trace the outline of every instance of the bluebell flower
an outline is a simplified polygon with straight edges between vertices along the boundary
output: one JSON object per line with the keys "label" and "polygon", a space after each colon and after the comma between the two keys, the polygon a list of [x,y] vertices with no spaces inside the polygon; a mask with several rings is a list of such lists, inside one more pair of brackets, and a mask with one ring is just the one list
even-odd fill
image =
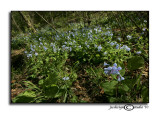
{"label": "bluebell flower", "polygon": [[130,51],[130,48],[128,46],[124,45],[119,49],[125,49],[126,51]]}
{"label": "bluebell flower", "polygon": [[35,56],[39,55],[37,54],[39,53],[35,53]]}
{"label": "bluebell flower", "polygon": [[112,46],[116,43],[113,42],[111,42],[110,45]]}
{"label": "bluebell flower", "polygon": [[109,68],[104,68],[104,70],[108,71],[112,70],[112,67],[107,67]]}
{"label": "bluebell flower", "polygon": [[117,67],[117,63],[114,63],[113,66]]}
{"label": "bluebell flower", "polygon": [[27,51],[24,51],[25,54],[27,54]]}
{"label": "bluebell flower", "polygon": [[126,51],[130,51],[130,50],[129,46],[127,49],[126,47]]}
{"label": "bluebell flower", "polygon": [[69,80],[69,77],[63,77],[65,78],[61,78],[64,80]]}
{"label": "bluebell flower", "polygon": [[46,52],[47,49],[49,49],[44,46],[43,47]]}
{"label": "bluebell flower", "polygon": [[109,64],[108,65],[105,61],[104,64],[104,66],[110,65]]}
{"label": "bluebell flower", "polygon": [[81,48],[81,44],[80,46],[77,47]]}
{"label": "bluebell flower", "polygon": [[119,49],[119,44],[117,44],[116,47],[116,49]]}
{"label": "bluebell flower", "polygon": [[42,41],[41,43],[40,41],[40,45],[43,45]]}
{"label": "bluebell flower", "polygon": [[69,47],[65,47],[65,50],[69,50]]}
{"label": "bluebell flower", "polygon": [[119,75],[117,80],[119,81],[119,82],[125,79],[124,77],[120,76]]}
{"label": "bluebell flower", "polygon": [[27,54],[28,59],[30,57],[32,57],[32,54]]}
{"label": "bluebell flower", "polygon": [[116,68],[120,71],[122,68],[120,67]]}
{"label": "bluebell flower", "polygon": [[101,51],[102,47],[101,45],[99,46],[98,47],[98,51]]}
{"label": "bluebell flower", "polygon": [[109,74],[109,71],[104,71],[105,74]]}
{"label": "bluebell flower", "polygon": [[136,54],[141,54],[141,51],[137,51],[139,52],[136,52]]}
{"label": "bluebell flower", "polygon": [[145,29],[147,28],[143,28],[143,31],[147,30]]}
{"label": "bluebell flower", "polygon": [[127,38],[130,40],[132,37],[133,36],[127,35]]}
{"label": "bluebell flower", "polygon": [[[112,67],[110,65],[108,68],[104,68],[105,74],[111,74],[115,75],[114,74],[120,75],[120,72],[119,71],[123,68],[119,67],[117,69],[117,64],[115,62]],[[106,73],[106,72],[107,72],[108,73]]]}

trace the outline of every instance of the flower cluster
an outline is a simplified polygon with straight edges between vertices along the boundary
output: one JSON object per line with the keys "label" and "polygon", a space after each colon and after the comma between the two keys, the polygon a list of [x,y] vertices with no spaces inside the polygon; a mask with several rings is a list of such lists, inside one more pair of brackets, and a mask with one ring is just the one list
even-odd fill
{"label": "flower cluster", "polygon": [[63,77],[65,78],[61,78],[64,80],[69,80],[69,77]]}
{"label": "flower cluster", "polygon": [[[118,76],[118,81],[120,81],[124,80],[124,77],[122,77],[119,71],[123,68],[119,67],[117,67],[117,63],[114,63],[112,67],[110,65],[108,68],[104,68],[104,73],[110,75],[111,74],[115,75],[116,73]],[[110,64],[108,64],[104,62],[104,66],[108,65]]]}
{"label": "flower cluster", "polygon": [[126,51],[130,51],[130,49],[127,45],[123,45],[120,49],[125,49]]}
{"label": "flower cluster", "polygon": [[132,36],[128,35],[127,34],[127,38],[128,40],[132,39]]}

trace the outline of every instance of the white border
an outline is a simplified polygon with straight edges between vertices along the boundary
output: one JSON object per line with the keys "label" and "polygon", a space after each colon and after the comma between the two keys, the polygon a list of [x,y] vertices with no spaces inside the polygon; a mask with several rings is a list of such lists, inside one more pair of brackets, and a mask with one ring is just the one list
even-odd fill
{"label": "white border", "polygon": [[[111,11],[116,10],[114,11],[121,10],[150,10],[150,74],[150,98],[149,109],[143,110],[134,110],[129,113],[142,113],[142,111],[146,114],[154,112],[159,112],[159,84],[160,78],[159,80],[160,75],[159,70],[159,62],[160,55],[159,51],[160,41],[159,35],[160,31],[159,27],[160,27],[159,5],[158,0],[132,0],[134,1],[126,0],[111,0],[109,1],[103,0],[56,0],[58,1],[52,0],[28,0],[24,1],[20,0],[1,0],[0,3],[0,44],[0,54],[1,52],[0,59],[0,77],[1,75],[0,84],[0,114],[6,113],[19,114],[24,113],[22,114],[34,113],[42,114],[47,113],[45,114],[52,113],[77,113],[75,114],[90,113],[95,114],[99,113],[104,114],[108,113],[108,106],[100,104],[100,105],[63,105],[9,105],[9,12],[17,10],[41,10],[41,11],[45,10],[49,11],[50,10],[100,10]],[[123,110],[109,110],[109,113],[128,113],[127,111]]]}

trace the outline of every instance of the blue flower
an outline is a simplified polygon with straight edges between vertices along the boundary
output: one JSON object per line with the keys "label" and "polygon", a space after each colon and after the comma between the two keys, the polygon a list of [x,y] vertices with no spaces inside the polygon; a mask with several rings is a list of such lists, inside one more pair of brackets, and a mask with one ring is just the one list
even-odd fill
{"label": "blue flower", "polygon": [[123,68],[119,67],[117,69],[117,63],[114,63],[112,67],[104,68],[104,73],[107,74],[113,74],[114,75],[115,74],[120,75],[120,72],[119,71]]}
{"label": "blue flower", "polygon": [[114,63],[113,66],[117,67],[117,63]]}
{"label": "blue flower", "polygon": [[40,41],[40,45],[43,45],[42,41],[41,43]]}
{"label": "blue flower", "polygon": [[126,47],[126,51],[130,51],[130,50],[129,46],[127,49]]}
{"label": "blue flower", "polygon": [[116,47],[116,49],[119,49],[119,44],[117,44]]}
{"label": "blue flower", "polygon": [[112,70],[112,67],[107,67],[109,68],[104,68],[105,71],[109,71]]}
{"label": "blue flower", "polygon": [[127,38],[130,40],[132,37],[133,36],[127,35]]}
{"label": "blue flower", "polygon": [[43,47],[46,52],[47,49],[49,49],[44,46]]}
{"label": "blue flower", "polygon": [[101,51],[102,47],[101,45],[99,46],[98,47],[98,51]]}
{"label": "blue flower", "polygon": [[109,71],[104,71],[105,74],[109,74]]}
{"label": "blue flower", "polygon": [[120,70],[123,68],[119,67],[116,69]]}
{"label": "blue flower", "polygon": [[143,31],[147,30],[145,29],[147,28],[143,28]]}
{"label": "blue flower", "polygon": [[32,54],[27,54],[28,59],[30,57],[32,57]]}
{"label": "blue flower", "polygon": [[113,42],[111,42],[110,45],[112,46],[116,43]]}
{"label": "blue flower", "polygon": [[119,81],[119,82],[125,79],[124,77],[120,76],[119,75],[117,80]]}
{"label": "blue flower", "polygon": [[69,77],[63,77],[65,78],[61,78],[64,80],[69,80]]}
{"label": "blue flower", "polygon": [[108,65],[105,61],[104,64],[104,66],[110,65],[109,64]]}
{"label": "blue flower", "polygon": [[136,54],[141,54],[141,51],[137,51],[139,52],[136,52]]}
{"label": "blue flower", "polygon": [[39,53],[35,53],[35,56],[39,55],[37,54]]}
{"label": "blue flower", "polygon": [[126,51],[130,51],[130,49],[127,45],[123,45],[120,49],[125,49]]}

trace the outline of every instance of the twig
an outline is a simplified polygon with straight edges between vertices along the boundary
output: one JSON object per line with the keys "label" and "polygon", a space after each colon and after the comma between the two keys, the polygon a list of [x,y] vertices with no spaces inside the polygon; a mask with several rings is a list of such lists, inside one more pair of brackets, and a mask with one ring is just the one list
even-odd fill
{"label": "twig", "polygon": [[39,14],[39,13],[35,11],[37,15],[38,15],[49,25],[58,33],[59,33],[52,24],[51,24],[45,19],[44,18],[44,17]]}

